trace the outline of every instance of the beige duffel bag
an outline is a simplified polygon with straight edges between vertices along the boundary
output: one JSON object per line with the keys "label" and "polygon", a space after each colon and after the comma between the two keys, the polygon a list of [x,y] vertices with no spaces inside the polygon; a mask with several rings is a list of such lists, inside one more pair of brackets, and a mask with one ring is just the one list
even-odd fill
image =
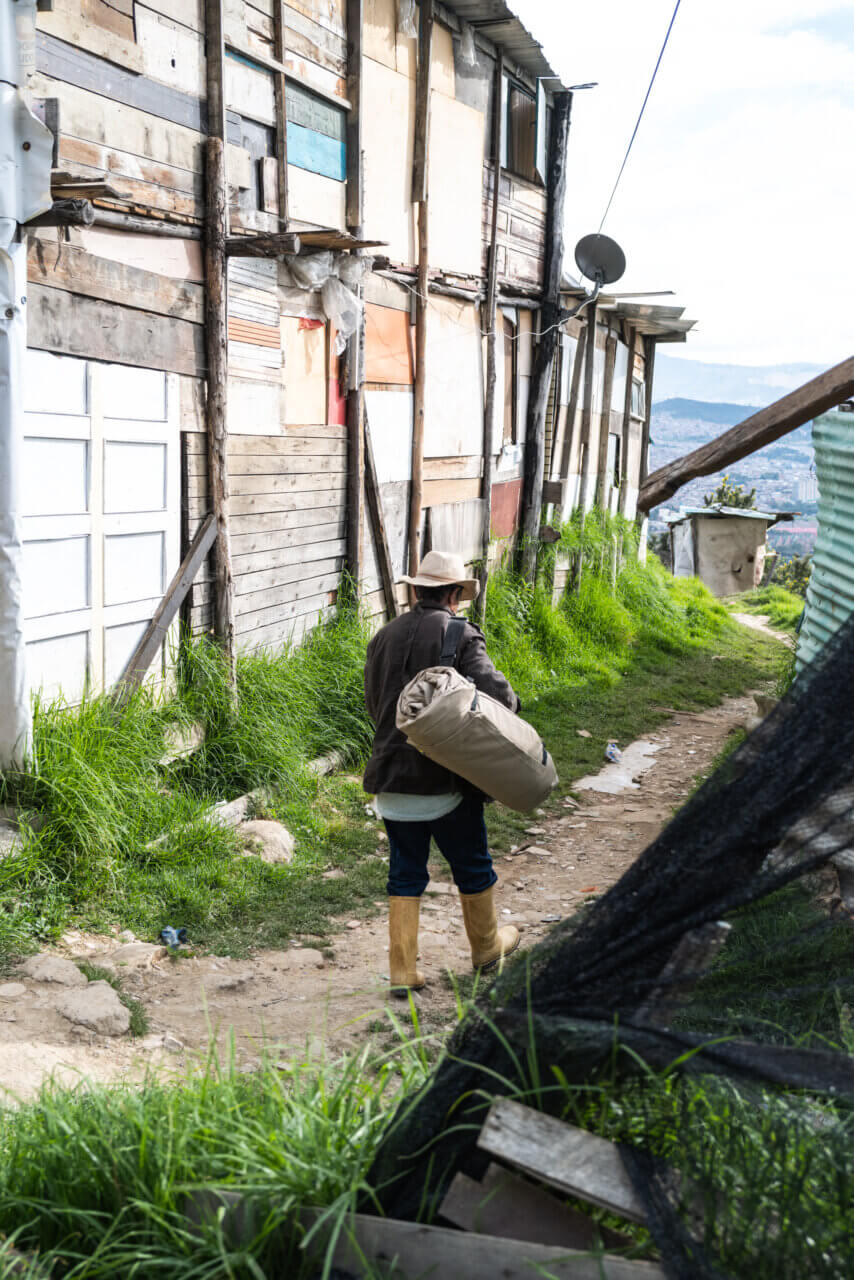
{"label": "beige duffel bag", "polygon": [[424,669],[405,686],[398,699],[395,723],[411,744],[441,766],[462,777],[488,795],[515,810],[527,812],[543,802],[558,783],[555,765],[534,728],[492,697],[481,692],[452,666],[438,666]]}

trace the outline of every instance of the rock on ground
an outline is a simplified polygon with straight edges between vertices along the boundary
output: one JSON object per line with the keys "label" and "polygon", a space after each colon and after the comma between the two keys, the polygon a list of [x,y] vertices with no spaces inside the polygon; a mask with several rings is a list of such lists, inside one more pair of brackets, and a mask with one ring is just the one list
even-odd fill
{"label": "rock on ground", "polygon": [[82,988],[87,986],[87,979],[72,961],[64,957],[47,953],[41,953],[26,960],[20,968],[23,974],[37,982],[54,983],[64,986]]}
{"label": "rock on ground", "polygon": [[106,1036],[122,1036],[130,1029],[130,1013],[120,1000],[114,989],[105,980],[87,983],[86,989],[70,991],[61,995],[56,1004],[57,1011],[71,1022]]}
{"label": "rock on ground", "polygon": [[288,863],[292,861],[295,845],[294,836],[281,824],[274,821],[257,819],[242,823],[240,827],[241,836],[245,839],[248,852],[255,853],[257,849],[250,847],[255,843],[258,847],[257,852],[262,861],[269,863]]}
{"label": "rock on ground", "polygon": [[26,994],[27,990],[26,986],[22,983],[10,982],[11,983],[0,984],[0,1000],[8,1001],[17,999]]}
{"label": "rock on ground", "polygon": [[150,966],[167,955],[167,948],[162,945],[134,941],[121,946],[104,957],[112,966],[129,969],[146,968]]}

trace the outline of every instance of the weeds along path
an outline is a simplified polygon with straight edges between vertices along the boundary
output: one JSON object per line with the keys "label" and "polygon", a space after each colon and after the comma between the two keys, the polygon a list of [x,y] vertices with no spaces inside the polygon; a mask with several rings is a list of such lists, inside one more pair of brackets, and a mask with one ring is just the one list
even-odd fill
{"label": "weeds along path", "polygon": [[[70,1025],[56,1010],[56,987],[21,977],[26,993],[0,1005],[0,1088],[18,1096],[30,1096],[52,1072],[69,1081],[80,1075],[99,1080],[138,1079],[152,1066],[165,1073],[206,1052],[212,1032],[224,1053],[233,1044],[238,1064],[251,1070],[265,1045],[284,1054],[337,1052],[374,1039],[380,1049],[388,1033],[387,1006],[405,1018],[407,1006],[385,999],[387,963],[384,902],[377,900],[378,914],[370,919],[341,919],[332,945],[323,952],[306,944],[259,952],[247,961],[211,956],[182,959],[160,958],[123,971],[123,990],[141,1002],[148,1016],[149,1034],[136,1040],[101,1036]],[[500,916],[523,929],[523,946],[540,938],[554,923],[612,885],[662,827],[755,708],[751,697],[734,697],[703,713],[672,713],[623,756],[629,766],[620,778],[612,767],[579,789],[580,778],[567,779],[547,814],[532,817],[506,853],[497,855]],[[416,998],[422,1030],[441,1032],[455,1015],[454,977],[466,983],[471,967],[457,899],[444,864],[436,863],[422,912],[421,959],[430,985]],[[68,956],[98,964],[98,954],[116,949],[116,939],[69,932],[60,947]]]}

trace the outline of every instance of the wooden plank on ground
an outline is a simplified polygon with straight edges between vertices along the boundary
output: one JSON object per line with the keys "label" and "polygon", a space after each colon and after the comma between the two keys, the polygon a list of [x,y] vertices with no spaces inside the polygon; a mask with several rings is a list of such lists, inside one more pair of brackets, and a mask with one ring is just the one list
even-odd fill
{"label": "wooden plank on ground", "polygon": [[[346,1222],[333,1251],[332,1265],[344,1271],[361,1274],[366,1261],[389,1269],[382,1272],[398,1280],[419,1280],[426,1276],[454,1280],[531,1280],[536,1276],[547,1276],[554,1280],[664,1280],[664,1271],[655,1264],[629,1261],[619,1258],[596,1257],[552,1247],[394,1220],[355,1215]],[[330,1224],[314,1237],[314,1250],[318,1252],[332,1229]],[[305,1213],[303,1218],[306,1225],[312,1224],[316,1216]],[[311,1240],[307,1251],[313,1252]]]}
{"label": "wooden plank on ground", "polygon": [[606,1140],[510,1100],[499,1100],[491,1107],[478,1141],[479,1148],[520,1170],[564,1192],[604,1208],[632,1221],[642,1223],[646,1221],[643,1207],[624,1168],[617,1146]]}
{"label": "wooden plank on ground", "polygon": [[30,347],[93,359],[201,376],[205,368],[203,326],[161,315],[71,293],[62,289],[33,284],[29,288],[28,309],[28,343]]}
{"label": "wooden plank on ground", "polygon": [[630,1239],[601,1227],[585,1214],[564,1204],[543,1188],[525,1180],[496,1164],[490,1164],[481,1182],[460,1173],[456,1175],[440,1208],[441,1216],[464,1230],[515,1240],[528,1240],[541,1245],[586,1250],[596,1248],[600,1238],[605,1247],[621,1247],[630,1243]]}

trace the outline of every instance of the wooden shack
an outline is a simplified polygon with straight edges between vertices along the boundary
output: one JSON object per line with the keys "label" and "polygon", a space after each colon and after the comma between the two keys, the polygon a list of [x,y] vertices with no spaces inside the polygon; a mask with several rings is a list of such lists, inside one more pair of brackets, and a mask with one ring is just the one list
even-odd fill
{"label": "wooden shack", "polygon": [[[343,571],[348,568],[377,623],[407,602],[400,578],[429,545],[452,547],[472,562],[512,543],[525,510],[538,528],[541,510],[564,516],[595,501],[631,517],[645,471],[654,344],[685,339],[680,309],[631,305],[611,295],[564,323],[584,290],[561,274],[568,94],[539,46],[502,0],[421,0],[54,0],[39,13],[29,101],[54,134],[53,212],[30,225],[22,488],[24,621],[30,687],[77,697],[84,686],[110,686],[122,672],[210,511],[216,516],[215,546],[183,597],[182,614],[196,633],[212,631],[238,652],[298,640],[335,602]],[[360,308],[355,331],[340,337],[347,296]]]}

